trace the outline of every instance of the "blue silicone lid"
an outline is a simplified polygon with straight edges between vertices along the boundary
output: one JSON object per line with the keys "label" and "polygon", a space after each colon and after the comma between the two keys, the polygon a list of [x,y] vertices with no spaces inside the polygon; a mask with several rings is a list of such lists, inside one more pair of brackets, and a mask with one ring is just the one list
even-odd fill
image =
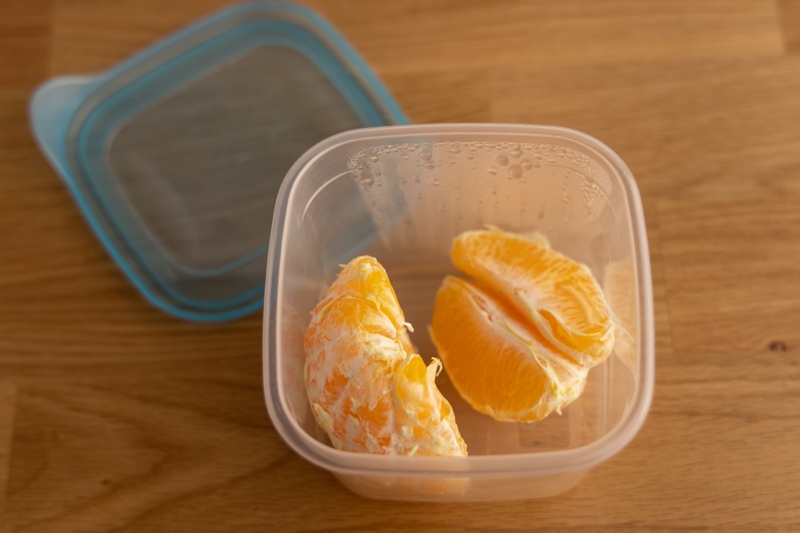
{"label": "blue silicone lid", "polygon": [[275,197],[288,169],[308,148],[335,133],[356,128],[407,123],[407,119],[385,88],[343,37],[317,14],[300,6],[281,3],[250,3],[227,9],[169,37],[106,72],[91,76],[53,78],[35,91],[30,110],[32,129],[39,145],[69,189],[93,231],[129,279],[148,300],[166,312],[188,320],[212,322],[234,319],[259,309],[263,304],[265,268]]}

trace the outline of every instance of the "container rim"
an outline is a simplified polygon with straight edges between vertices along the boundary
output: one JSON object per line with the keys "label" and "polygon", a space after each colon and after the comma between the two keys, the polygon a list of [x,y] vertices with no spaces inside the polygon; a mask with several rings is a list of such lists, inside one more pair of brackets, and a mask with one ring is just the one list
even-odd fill
{"label": "container rim", "polygon": [[[420,124],[387,126],[346,131],[329,137],[311,148],[291,167],[278,193],[270,237],[271,246],[267,260],[263,330],[263,374],[265,399],[270,417],[279,434],[298,454],[311,463],[337,474],[345,475],[483,477],[496,476],[517,477],[535,474],[550,474],[586,470],[612,457],[631,441],[644,423],[652,401],[654,385],[655,358],[652,284],[648,245],[641,198],[633,175],[621,158],[605,144],[586,133],[560,126],[493,123],[453,123],[449,124]],[[367,138],[375,140],[432,134],[471,135],[498,135],[511,134],[546,135],[576,142],[593,151],[618,173],[627,196],[632,226],[633,258],[637,264],[639,291],[639,358],[638,380],[630,408],[610,431],[595,441],[574,449],[513,454],[469,456],[462,458],[416,457],[361,454],[337,450],[316,440],[305,432],[290,415],[284,399],[277,397],[279,383],[276,352],[278,336],[276,307],[281,289],[277,284],[278,275],[284,270],[283,256],[279,253],[284,241],[284,222],[288,203],[294,192],[294,185],[307,167],[330,150],[346,143]]]}

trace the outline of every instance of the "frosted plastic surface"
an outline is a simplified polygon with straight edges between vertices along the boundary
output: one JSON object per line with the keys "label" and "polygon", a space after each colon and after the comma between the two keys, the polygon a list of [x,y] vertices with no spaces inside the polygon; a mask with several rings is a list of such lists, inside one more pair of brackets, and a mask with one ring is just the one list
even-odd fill
{"label": "frosted plastic surface", "polygon": [[[652,313],[649,270],[641,209],[633,181],[623,163],[606,147],[582,134],[557,128],[491,125],[438,125],[378,129],[338,136],[321,144],[295,167],[280,199],[273,230],[283,242],[271,255],[267,271],[274,302],[266,317],[265,362],[268,374],[267,395],[272,414],[287,441],[308,459],[332,470],[351,488],[370,497],[433,500],[481,500],[547,496],[569,489],[592,466],[617,452],[634,435],[646,413],[652,393]],[[470,408],[442,374],[439,387],[451,403],[471,457],[466,459],[392,458],[349,454],[332,449],[308,410],[302,384],[302,334],[314,306],[345,261],[359,254],[375,255],[386,267],[408,320],[414,325],[412,340],[426,359],[436,354],[427,332],[436,291],[445,274],[456,273],[448,257],[452,237],[465,230],[478,229],[488,224],[519,232],[539,231],[549,237],[552,247],[588,265],[600,281],[609,263],[631,260],[635,266],[628,304],[640,322],[635,357],[624,362],[615,354],[591,371],[584,394],[562,411],[534,424],[499,422]]]}

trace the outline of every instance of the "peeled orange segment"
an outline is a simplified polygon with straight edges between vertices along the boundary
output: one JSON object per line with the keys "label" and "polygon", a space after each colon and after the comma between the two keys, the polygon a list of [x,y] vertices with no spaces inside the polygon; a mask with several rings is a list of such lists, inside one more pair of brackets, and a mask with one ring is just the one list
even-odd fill
{"label": "peeled orange segment", "polygon": [[561,409],[580,395],[585,385],[588,369],[576,364],[556,348],[518,311],[486,290],[466,280],[448,276],[441,285],[436,298],[430,331],[432,339],[454,386],[465,400],[475,409],[496,419],[507,421],[535,421]]}
{"label": "peeled orange segment", "polygon": [[587,267],[549,248],[546,239],[509,233],[496,228],[465,232],[455,237],[450,256],[457,268],[496,292],[497,296],[508,301],[537,326],[549,341],[575,359],[579,364],[589,367],[596,365],[608,356],[614,344],[614,331],[602,290]]}
{"label": "peeled orange segment", "polygon": [[[400,453],[409,455],[434,456],[467,455],[467,448],[458,431],[452,407],[442,395],[435,384],[435,379],[441,368],[441,362],[437,359],[433,359],[430,365],[426,367],[421,357],[413,353],[400,366],[395,374],[394,391],[396,421],[398,429],[397,447]],[[453,442],[458,443],[461,454],[453,454]]]}
{"label": "peeled orange segment", "polygon": [[[414,352],[406,328],[410,328],[405,319],[385,270],[373,257],[361,256],[345,265],[323,299],[315,308],[304,336],[305,361],[304,375],[307,395],[315,418],[336,448],[350,451],[381,454],[464,455],[466,451],[450,408],[426,372],[423,380],[415,369],[424,364]],[[434,377],[439,363],[432,363]],[[434,435],[431,439],[422,438],[425,434]]]}

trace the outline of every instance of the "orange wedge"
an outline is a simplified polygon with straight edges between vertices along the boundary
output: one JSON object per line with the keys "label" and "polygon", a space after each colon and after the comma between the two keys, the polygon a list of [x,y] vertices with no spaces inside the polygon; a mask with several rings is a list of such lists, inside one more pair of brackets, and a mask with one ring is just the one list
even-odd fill
{"label": "orange wedge", "polygon": [[323,299],[316,307],[304,336],[306,390],[313,414],[336,448],[349,451],[382,454],[445,456],[466,456],[466,445],[460,435],[451,406],[437,388],[434,381],[441,364],[435,360],[427,367],[412,346],[407,330],[411,327],[406,321],[385,269],[373,257],[361,256],[345,265]]}
{"label": "orange wedge", "polygon": [[496,298],[493,293],[465,280],[448,275],[438,291],[431,324],[431,336],[451,380],[457,390],[473,408],[502,421],[532,421],[541,419],[555,410],[559,410],[579,396],[585,384],[588,370],[563,355],[520,313],[506,302]]}
{"label": "orange wedge", "polygon": [[496,297],[507,302],[525,316],[556,347],[587,368],[598,364],[608,356],[614,344],[614,328],[602,290],[587,267],[551,249],[540,235],[528,236],[506,232],[496,228],[464,232],[455,238],[451,252],[451,257],[456,267],[494,292]]}

